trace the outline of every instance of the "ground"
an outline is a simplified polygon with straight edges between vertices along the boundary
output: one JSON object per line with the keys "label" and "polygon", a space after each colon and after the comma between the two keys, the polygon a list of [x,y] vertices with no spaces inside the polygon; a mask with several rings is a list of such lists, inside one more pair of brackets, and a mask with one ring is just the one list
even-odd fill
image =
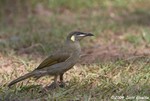
{"label": "ground", "polygon": [[[21,15],[16,17],[11,20],[11,15],[8,21],[2,20],[0,27],[0,96],[0,100],[9,101],[36,101],[59,100],[70,101],[75,100],[79,101],[81,100],[96,101],[101,99],[106,100],[120,99],[125,100],[129,97],[133,97],[129,100],[144,99],[150,99],[150,67],[150,22],[149,3],[146,2],[134,1],[128,5],[125,4],[116,0],[113,2],[103,2],[104,6],[89,6],[88,10],[86,6],[81,9],[77,9],[73,6],[69,6],[65,3],[64,6],[57,9],[53,8],[47,8],[39,3],[34,9],[32,13],[28,16]],[[19,83],[10,88],[6,85],[12,80],[26,73],[31,71],[39,65],[39,63],[49,55],[51,51],[56,49],[61,42],[62,44],[68,32],[75,30],[85,31],[93,33],[95,37],[86,39],[81,41],[82,49],[82,56],[78,63],[70,70],[65,74],[65,78],[67,86],[64,88],[60,88],[50,91],[47,93],[39,93],[42,88],[52,82],[52,77],[44,77],[36,81],[32,78]],[[72,5],[74,3],[68,2]]]}

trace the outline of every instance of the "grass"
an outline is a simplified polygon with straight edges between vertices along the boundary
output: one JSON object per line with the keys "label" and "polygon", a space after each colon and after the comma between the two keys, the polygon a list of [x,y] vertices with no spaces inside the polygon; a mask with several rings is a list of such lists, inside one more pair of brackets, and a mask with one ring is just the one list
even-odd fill
{"label": "grass", "polygon": [[[98,0],[92,1],[79,0],[66,2],[66,0],[59,2],[56,0],[38,1],[41,2],[42,8],[38,9],[36,0],[32,0],[30,14],[28,11],[28,15],[24,16],[24,13],[23,8],[19,12],[23,11],[23,12],[18,14],[12,12],[12,20],[8,17],[7,19],[5,12],[1,11],[0,36],[0,100],[9,101],[31,101],[33,100],[38,101],[61,100],[68,101],[73,100],[98,101],[102,99],[108,101],[117,99],[122,96],[125,97],[129,96],[134,97],[140,96],[148,99],[150,91],[150,70],[149,49],[150,45],[149,28],[150,23],[148,22],[149,16],[149,3],[144,3],[147,1],[139,1],[135,0],[127,1],[113,0],[115,1],[105,0],[106,1]],[[8,82],[26,73],[31,71],[38,66],[41,61],[53,50],[55,51],[63,41],[68,33],[75,30],[90,32],[94,33],[95,37],[83,40],[81,44],[83,48],[83,52],[91,56],[91,58],[87,56],[82,60],[72,69],[65,74],[65,78],[67,82],[67,86],[64,88],[60,88],[50,91],[46,94],[38,93],[42,88],[52,82],[52,77],[44,77],[37,81],[32,78],[19,83],[10,88],[7,87]],[[22,7],[21,4],[16,7]],[[132,98],[131,100],[136,100],[136,98]],[[91,61],[87,63],[85,60]],[[125,101],[127,98],[122,99]]]}
{"label": "grass", "polygon": [[[112,96],[149,96],[149,68],[150,64],[144,61],[143,62],[139,61],[135,61],[131,60],[127,62],[122,60],[115,62],[104,63],[95,65],[94,64],[82,66],[82,65],[75,66],[74,69],[73,69],[66,73],[65,77],[67,81],[69,81],[66,88],[60,88],[53,91],[51,91],[46,95],[41,94],[36,92],[39,92],[42,88],[43,87],[39,84],[45,85],[50,83],[50,78],[48,77],[43,78],[36,82],[33,81],[35,80],[26,80],[22,83],[20,83],[14,86],[10,89],[4,86],[8,83],[6,82],[10,80],[22,75],[23,74],[30,71],[36,66],[36,61],[38,60],[33,61],[29,61],[28,56],[24,61],[20,60],[19,62],[20,57],[17,58],[12,60],[17,62],[21,66],[14,67],[14,71],[13,69],[10,74],[1,75],[2,81],[4,84],[1,89],[1,98],[4,99],[13,99],[18,100],[16,99],[23,100],[36,99],[43,100],[41,99],[50,100],[67,100],[71,99],[82,100],[91,99],[89,100],[105,99],[109,100]],[[12,65],[17,65],[14,61]],[[71,77],[69,76],[72,75]]]}
{"label": "grass", "polygon": [[136,45],[138,45],[140,43],[141,39],[141,37],[136,35],[128,34],[125,38],[127,41]]}

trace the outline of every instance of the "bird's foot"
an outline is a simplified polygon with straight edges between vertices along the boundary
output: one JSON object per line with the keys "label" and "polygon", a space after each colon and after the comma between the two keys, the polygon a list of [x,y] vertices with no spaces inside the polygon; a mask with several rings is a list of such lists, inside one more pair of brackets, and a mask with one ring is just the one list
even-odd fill
{"label": "bird's foot", "polygon": [[49,90],[53,90],[58,88],[59,86],[58,82],[56,83],[57,82],[52,82],[51,84],[43,88],[42,92],[48,92]]}
{"label": "bird's foot", "polygon": [[51,89],[55,89],[59,87],[59,86],[58,82],[53,82],[48,86],[45,88]]}
{"label": "bird's foot", "polygon": [[63,88],[67,86],[66,85],[65,82],[61,82],[60,80],[59,85],[59,87]]}
{"label": "bird's foot", "polygon": [[53,82],[49,85],[45,87],[44,88],[41,92],[48,92],[49,90],[53,90],[59,88],[59,87],[62,88],[66,87],[66,86],[65,82],[60,82],[62,81],[59,82],[55,83],[57,82]]}

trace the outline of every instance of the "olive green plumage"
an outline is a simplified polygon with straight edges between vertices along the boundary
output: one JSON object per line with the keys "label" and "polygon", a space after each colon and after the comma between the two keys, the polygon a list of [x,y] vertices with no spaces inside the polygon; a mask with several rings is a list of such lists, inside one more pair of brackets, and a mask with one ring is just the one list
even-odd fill
{"label": "olive green plumage", "polygon": [[87,36],[92,36],[94,35],[90,33],[76,32],[71,32],[67,37],[65,42],[63,48],[59,49],[59,50],[52,54],[47,58],[35,69],[31,72],[24,75],[14,80],[8,84],[8,87],[12,86],[14,84],[30,77],[39,78],[46,75],[54,76],[54,83],[57,83],[57,77],[60,76],[60,81],[63,82],[63,75],[66,71],[70,69],[76,64],[80,57],[81,52],[81,48],[79,42],[81,39]]}

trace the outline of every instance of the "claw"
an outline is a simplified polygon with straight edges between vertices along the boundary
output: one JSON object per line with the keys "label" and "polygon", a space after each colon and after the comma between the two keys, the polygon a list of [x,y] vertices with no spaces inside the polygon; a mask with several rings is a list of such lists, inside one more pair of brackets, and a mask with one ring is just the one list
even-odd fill
{"label": "claw", "polygon": [[65,82],[59,82],[59,87],[63,88],[67,86],[66,85]]}
{"label": "claw", "polygon": [[47,92],[50,90],[53,90],[58,88],[59,86],[59,84],[54,82],[49,85],[43,88],[40,92],[40,93]]}

